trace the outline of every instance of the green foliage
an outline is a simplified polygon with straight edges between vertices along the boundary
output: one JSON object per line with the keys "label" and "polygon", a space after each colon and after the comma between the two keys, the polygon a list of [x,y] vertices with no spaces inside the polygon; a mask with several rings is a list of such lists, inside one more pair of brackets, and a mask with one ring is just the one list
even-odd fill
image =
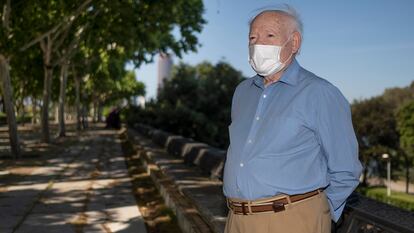
{"label": "green foliage", "polygon": [[29,96],[39,98],[41,97],[43,85],[43,78],[44,74],[42,56],[40,49],[36,47],[32,47],[26,51],[25,56],[14,57],[11,61],[10,65],[12,68],[10,71],[11,79],[14,92],[14,100],[20,101],[24,98]]}
{"label": "green foliage", "polygon": [[[407,102],[404,106],[400,107],[396,115],[397,119],[397,127],[400,134],[400,147],[402,151],[402,154],[404,158],[404,162],[406,167],[406,171],[405,178],[408,184],[410,180],[410,168],[412,168],[414,159],[414,100],[410,101],[412,102]],[[408,193],[408,187],[406,184],[406,190]]]}
{"label": "green foliage", "polygon": [[402,149],[406,152],[406,154],[413,158],[414,156],[414,101],[411,101],[406,104],[400,108],[397,114],[398,130],[400,134],[400,145]]}
{"label": "green foliage", "polygon": [[382,97],[374,97],[367,100],[360,101],[356,101],[352,104],[353,124],[361,147],[366,148],[381,145],[390,148],[398,148],[398,133],[396,129],[396,123],[394,115],[394,110],[391,104],[385,102]]}
{"label": "green foliage", "polygon": [[125,71],[123,77],[114,78],[104,71],[100,70],[96,74],[92,75],[87,79],[85,87],[86,91],[91,94],[94,99],[98,99],[102,104],[107,105],[113,104],[123,99],[129,100],[132,96],[145,95],[145,85],[141,82],[137,80],[133,71]]}
{"label": "green foliage", "polygon": [[[380,167],[385,167],[385,161],[381,159],[381,155],[385,153],[390,154],[392,161],[392,171],[406,169],[406,180],[409,176],[409,169],[412,165],[411,158],[407,156],[406,150],[403,146],[402,140],[407,140],[402,137],[402,132],[408,132],[410,127],[408,123],[401,123],[414,114],[408,110],[403,113],[401,109],[407,103],[414,101],[414,81],[410,86],[402,88],[394,88],[386,89],[383,95],[378,96],[363,100],[354,101],[352,105],[352,115],[354,128],[358,139],[361,159],[365,167],[371,158],[378,160],[382,166]],[[409,138],[404,145],[413,145]],[[363,183],[366,184],[366,169]],[[384,175],[384,168],[379,172]]]}
{"label": "green foliage", "polygon": [[28,115],[24,115],[26,116],[18,116],[16,119],[16,120],[19,124],[24,123],[31,123],[32,119],[32,116]]}
{"label": "green foliage", "polygon": [[386,89],[382,95],[383,98],[385,102],[389,103],[396,112],[401,106],[402,106],[413,100],[414,100],[414,82],[412,82],[409,86],[400,88],[400,87]]}
{"label": "green foliage", "polygon": [[[397,150],[399,137],[396,127],[396,123],[393,110],[392,105],[387,102],[380,96],[378,97],[374,97],[366,100],[356,101],[352,104],[352,112],[353,124],[359,145],[360,159],[366,167],[370,158],[374,158],[380,162],[381,162],[381,155],[385,153],[393,154],[389,152]],[[366,174],[367,170],[365,170],[363,184],[367,185]],[[392,163],[393,168],[399,165],[396,163]]]}
{"label": "green foliage", "polygon": [[[154,1],[150,0],[138,1],[116,1],[105,0],[93,2],[94,10],[99,11],[99,20],[95,20],[92,26],[92,30],[89,34],[94,46],[105,48],[109,45],[113,45],[122,48],[125,54],[134,64],[139,65],[143,62],[147,62],[152,61],[154,55],[161,51],[165,52],[170,51],[174,52],[177,56],[181,56],[181,52],[196,51],[198,41],[195,34],[201,31],[202,27],[205,23],[202,14],[204,10],[203,4],[201,0],[164,0]],[[174,31],[179,32],[174,34]]]}
{"label": "green foliage", "polygon": [[397,129],[397,125],[396,114],[399,108],[406,103],[414,100],[414,82],[412,82],[410,86],[402,88],[394,88],[386,89],[382,95],[363,100],[357,100],[352,103],[352,113],[353,123],[358,139],[360,145],[363,150],[369,147],[380,146],[395,150],[399,148],[399,133]]}
{"label": "green foliage", "polygon": [[220,62],[215,65],[205,62],[195,66],[192,66],[182,63],[174,68],[172,78],[164,83],[163,87],[160,91],[157,100],[147,103],[145,109],[129,109],[126,115],[129,123],[139,122],[149,124],[167,131],[196,139],[214,146],[224,148],[228,147],[228,126],[230,123],[230,112],[232,96],[237,84],[243,80],[242,74],[225,62]]}
{"label": "green foliage", "polygon": [[201,0],[179,0],[169,1],[165,0],[157,1],[114,1],[105,0],[92,3],[91,11],[95,12],[99,15],[93,21],[89,21],[90,27],[86,37],[81,42],[80,51],[76,56],[75,65],[82,68],[77,74],[83,76],[88,75],[88,79],[85,84],[88,101],[97,102],[107,105],[115,104],[121,99],[129,99],[133,96],[145,94],[145,85],[141,82],[137,82],[134,72],[126,72],[125,63],[139,65],[153,60],[153,56],[161,51],[174,53],[180,57],[182,52],[195,51],[198,45],[196,34],[200,32],[205,22],[202,16],[204,8]]}
{"label": "green foliage", "polygon": [[57,79],[62,62],[66,60],[70,64],[67,88],[68,104],[75,104],[75,90],[73,78],[84,78],[81,84],[82,90],[82,102],[89,105],[93,102],[102,104],[112,104],[123,98],[127,99],[135,95],[144,95],[145,89],[144,84],[135,80],[135,76],[125,69],[127,62],[136,66],[152,61],[154,55],[160,52],[170,52],[180,57],[183,52],[196,51],[199,44],[197,36],[206,22],[202,17],[204,9],[203,2],[199,0],[173,0],[113,1],[109,0],[91,1],[76,0],[70,1],[54,0],[46,1],[0,0],[0,19],[10,19],[0,26],[0,53],[10,59],[12,84],[16,101],[23,104],[23,98],[32,97],[40,100],[43,91],[45,42],[52,41],[51,65],[54,66],[51,99],[57,102],[59,95],[59,83]]}
{"label": "green foliage", "polygon": [[[32,116],[28,115],[24,115],[26,116],[17,116],[16,121],[19,123],[30,123],[32,119]],[[7,118],[5,114],[4,113],[0,113],[0,125],[8,124],[7,123]]]}

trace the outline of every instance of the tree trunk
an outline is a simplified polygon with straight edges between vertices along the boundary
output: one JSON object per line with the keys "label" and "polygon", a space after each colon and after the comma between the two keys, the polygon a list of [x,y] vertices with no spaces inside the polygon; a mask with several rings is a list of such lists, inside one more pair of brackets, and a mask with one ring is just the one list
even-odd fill
{"label": "tree trunk", "polygon": [[[52,106],[51,109],[53,109],[52,112],[53,110],[52,114],[54,115],[53,119],[54,117],[54,122],[57,126],[59,117],[58,114],[59,110],[59,106],[58,102],[56,103],[52,102],[51,105]],[[50,113],[49,111],[49,115],[51,115]]]}
{"label": "tree trunk", "polygon": [[408,195],[409,191],[410,177],[410,173],[409,171],[411,166],[409,165],[411,165],[410,160],[408,155],[405,155],[406,175],[406,186],[405,191]]}
{"label": "tree trunk", "polygon": [[85,90],[84,89],[80,89],[81,99],[82,104],[81,105],[81,120],[83,129],[89,128],[88,127],[88,120],[89,110],[89,106],[87,102],[87,94]]}
{"label": "tree trunk", "polygon": [[58,121],[59,129],[58,136],[60,137],[64,137],[66,136],[65,127],[65,101],[66,93],[67,75],[68,65],[65,61],[61,66],[60,83],[60,91],[59,100]]}
{"label": "tree trunk", "polygon": [[93,101],[93,122],[95,123],[97,122],[98,114],[97,115],[98,110],[98,106],[97,101]]}
{"label": "tree trunk", "polygon": [[85,104],[83,104],[82,107],[82,125],[83,129],[89,128],[88,127],[88,106]]}
{"label": "tree trunk", "polygon": [[33,96],[32,98],[32,102],[31,100],[32,104],[32,124],[36,124],[37,122],[36,117],[37,119],[37,111],[36,100]]}
{"label": "tree trunk", "polygon": [[81,81],[79,77],[77,77],[75,73],[73,73],[74,75],[75,85],[76,103],[76,128],[77,130],[81,130],[81,111],[80,94],[80,81]]}
{"label": "tree trunk", "polygon": [[43,50],[44,56],[44,73],[45,71],[44,78],[43,99],[43,103],[41,117],[42,138],[43,142],[48,143],[50,142],[49,121],[49,103],[51,94],[51,90],[53,71],[53,67],[51,66],[51,62],[52,42],[50,38],[50,36],[48,36],[48,37],[45,43],[46,43]]}
{"label": "tree trunk", "polygon": [[23,110],[22,112],[23,106],[22,108],[23,104],[22,98],[19,98],[19,94],[16,93],[20,93],[19,92],[15,90],[16,92],[15,91],[16,95],[16,98],[14,99],[14,103],[16,118],[18,118],[22,116],[23,114]]}
{"label": "tree trunk", "polygon": [[405,191],[408,195],[409,191],[410,178],[410,174],[409,171],[410,167],[408,166],[407,165],[406,172],[406,191]]}
{"label": "tree trunk", "polygon": [[1,102],[1,111],[5,113],[6,113],[5,103],[3,95],[1,95],[1,99],[2,97]]}
{"label": "tree trunk", "polygon": [[15,101],[18,102],[19,102],[19,112],[18,117],[19,115],[21,120],[20,123],[23,127],[25,124],[25,115],[26,115],[24,103],[25,95],[24,85],[25,87],[24,83],[23,86],[21,90],[21,97],[19,101]]}
{"label": "tree trunk", "polygon": [[43,101],[41,117],[42,138],[43,142],[48,143],[50,142],[49,123],[49,104],[51,88],[52,77],[53,73],[52,68],[49,68],[45,67],[44,87],[43,94]]}
{"label": "tree trunk", "polygon": [[22,111],[20,117],[21,115],[21,119],[20,122],[22,125],[23,126],[24,126],[26,122],[25,123],[25,118],[26,114],[25,113],[24,103],[23,101],[21,108]]}
{"label": "tree trunk", "polygon": [[4,102],[6,113],[9,132],[9,137],[11,149],[12,156],[16,159],[20,157],[20,146],[17,128],[17,124],[14,110],[12,88],[9,73],[9,66],[8,62],[4,56],[0,54],[0,74],[1,86],[3,94]]}
{"label": "tree trunk", "polygon": [[367,168],[368,162],[365,160],[363,160],[363,177],[362,184],[360,184],[364,187],[367,187],[368,186],[367,179],[367,173],[368,169]]}
{"label": "tree trunk", "polygon": [[98,101],[98,114],[97,119],[98,117],[98,122],[102,122],[103,118],[102,116],[103,114],[103,105],[101,101]]}

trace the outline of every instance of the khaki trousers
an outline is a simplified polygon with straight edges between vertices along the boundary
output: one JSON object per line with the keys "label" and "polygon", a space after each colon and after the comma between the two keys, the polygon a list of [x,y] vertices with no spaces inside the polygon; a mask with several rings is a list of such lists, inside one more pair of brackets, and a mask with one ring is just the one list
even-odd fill
{"label": "khaki trousers", "polygon": [[[226,233],[331,233],[331,219],[328,201],[325,192],[320,192],[319,194],[293,203],[289,200],[289,204],[285,205],[286,210],[278,212],[267,212],[255,213],[246,215],[234,214],[232,210],[229,210],[224,231]],[[278,196],[260,199],[258,200],[252,201],[253,204],[258,201],[274,200],[287,195],[278,195]],[[235,199],[231,198],[230,200],[237,201],[243,201],[240,199]]]}

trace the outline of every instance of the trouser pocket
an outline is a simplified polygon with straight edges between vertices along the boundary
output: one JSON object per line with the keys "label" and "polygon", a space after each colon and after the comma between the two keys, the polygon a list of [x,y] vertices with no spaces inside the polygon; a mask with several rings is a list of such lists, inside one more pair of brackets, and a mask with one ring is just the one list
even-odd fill
{"label": "trouser pocket", "polygon": [[232,219],[233,215],[231,210],[229,210],[228,213],[226,220],[225,226],[224,233],[231,233],[231,227]]}

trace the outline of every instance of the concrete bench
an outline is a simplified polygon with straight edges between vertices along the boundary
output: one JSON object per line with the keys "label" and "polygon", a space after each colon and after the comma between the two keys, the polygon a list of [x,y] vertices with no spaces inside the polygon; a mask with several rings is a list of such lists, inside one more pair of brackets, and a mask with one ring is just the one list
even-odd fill
{"label": "concrete bench", "polygon": [[[228,211],[222,191],[222,182],[217,179],[211,179],[207,172],[200,167],[193,164],[190,166],[184,162],[184,152],[181,157],[180,155],[173,156],[163,147],[154,142],[153,139],[167,142],[169,138],[161,139],[166,135],[159,132],[149,130],[147,135],[142,134],[136,130],[128,129],[128,138],[133,143],[143,162],[164,198],[167,204],[176,214],[180,225],[184,232],[223,232],[226,218]],[[212,165],[209,165],[213,160],[206,162],[200,160],[200,165],[209,170]],[[149,138],[148,135],[154,136],[155,133],[159,136]],[[171,142],[173,142],[176,137],[172,137]],[[183,143],[182,139],[176,142]],[[195,143],[189,142],[187,146]]]}
{"label": "concrete bench", "polygon": [[171,155],[184,158],[184,162],[189,165],[194,165],[198,167],[206,174],[210,176],[210,178],[222,180],[224,164],[226,155],[226,151],[220,150],[210,146],[208,144],[197,142],[192,139],[169,133],[140,124],[135,124],[134,128],[140,133],[151,138],[154,143],[163,148]]}

